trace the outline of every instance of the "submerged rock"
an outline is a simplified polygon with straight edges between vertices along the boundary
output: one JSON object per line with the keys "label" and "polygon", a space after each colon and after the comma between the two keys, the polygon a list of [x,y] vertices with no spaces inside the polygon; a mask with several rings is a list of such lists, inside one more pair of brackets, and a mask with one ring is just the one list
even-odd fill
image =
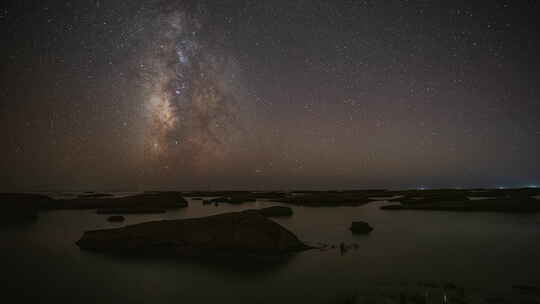
{"label": "submerged rock", "polygon": [[125,218],[123,216],[119,215],[113,215],[115,216],[111,216],[106,219],[110,222],[121,222],[125,220]]}
{"label": "submerged rock", "polygon": [[303,243],[292,233],[280,225],[268,219],[256,211],[243,211],[190,219],[157,221],[144,223],[113,229],[88,231],[84,233],[80,240],[76,242],[81,249],[128,254],[140,254],[149,253],[170,254],[182,256],[193,256],[231,254],[254,255],[277,255],[304,250],[312,248]]}
{"label": "submerged rock", "polygon": [[374,229],[366,222],[360,221],[356,221],[351,223],[350,230],[353,232],[351,233],[360,234],[364,234],[369,233]]}

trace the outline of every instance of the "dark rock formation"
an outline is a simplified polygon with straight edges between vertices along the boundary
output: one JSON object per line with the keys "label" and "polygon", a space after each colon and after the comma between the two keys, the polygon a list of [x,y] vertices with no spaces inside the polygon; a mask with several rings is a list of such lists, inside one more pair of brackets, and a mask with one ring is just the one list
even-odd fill
{"label": "dark rock formation", "polygon": [[360,221],[356,221],[351,223],[350,230],[353,232],[351,233],[360,234],[365,234],[369,233],[374,229],[366,222]]}
{"label": "dark rock formation", "polygon": [[540,296],[540,287],[529,285],[513,285],[512,288],[518,290],[522,294],[531,295]]}
{"label": "dark rock formation", "polygon": [[400,210],[404,209],[404,206],[400,204],[391,204],[387,205],[384,205],[379,208],[382,210]]}
{"label": "dark rock formation", "polygon": [[17,193],[0,193],[0,205],[2,209],[0,213],[0,225],[5,224],[10,224],[27,223],[35,221],[38,217],[38,212],[49,207],[53,201],[52,199],[46,196],[37,194]]}
{"label": "dark rock formation", "polygon": [[3,214],[0,217],[0,226],[2,225],[21,224],[35,222],[38,218],[38,214],[36,210],[32,210],[9,209],[11,210],[2,210]]}
{"label": "dark rock formation", "polygon": [[403,204],[407,205],[411,205],[425,203],[429,203],[447,201],[464,201],[468,200],[469,193],[467,190],[457,189],[434,189],[430,190],[413,190],[401,191],[399,194],[404,196],[399,198],[393,199],[390,201],[398,201]]}
{"label": "dark rock formation", "polygon": [[2,207],[17,208],[47,209],[49,207],[53,204],[54,200],[49,197],[45,195],[38,194],[24,193],[0,193],[0,203]]}
{"label": "dark rock formation", "polygon": [[213,203],[223,203],[236,204],[240,204],[248,202],[252,202],[256,201],[256,197],[252,195],[248,194],[236,194],[232,196],[225,196],[216,198],[209,200]]}
{"label": "dark rock formation", "polygon": [[119,215],[113,215],[115,216],[111,216],[106,219],[110,222],[121,222],[125,220],[125,218],[123,216]]}
{"label": "dark rock formation", "polygon": [[540,201],[531,197],[510,196],[512,197],[475,200],[453,201],[423,201],[412,204],[408,203],[381,206],[380,209],[385,210],[433,210],[446,211],[477,212],[481,211],[494,212],[519,213],[536,213],[540,212]]}
{"label": "dark rock formation", "polygon": [[109,197],[113,197],[113,195],[108,193],[83,193],[85,194],[80,194],[76,197],[79,198],[100,198]]}
{"label": "dark rock formation", "polygon": [[[540,188],[512,188],[510,189],[447,189],[413,190],[397,191],[393,193],[403,196],[398,198],[392,199],[389,201],[399,202],[401,205],[390,205],[382,206],[381,209],[386,210],[433,210],[456,211],[483,211],[506,212],[518,212],[529,213],[540,212],[540,202],[532,197],[540,194]],[[485,198],[481,199],[470,200],[470,197]]]}
{"label": "dark rock formation", "polygon": [[146,192],[144,193],[130,196],[115,198],[111,198],[107,197],[103,198],[81,198],[65,200],[54,200],[54,208],[61,209],[86,209],[109,208],[130,208],[137,209],[142,208],[161,209],[188,207],[187,201],[183,198],[181,192]]}
{"label": "dark rock formation", "polygon": [[164,213],[167,211],[164,209],[153,208],[139,207],[135,207],[133,208],[105,208],[97,209],[96,212],[98,214],[149,214]]}
{"label": "dark rock formation", "polygon": [[359,206],[375,200],[371,197],[391,195],[387,190],[359,190],[357,191],[314,191],[292,192],[287,196],[277,201],[295,205],[310,206],[318,207],[319,206]]}
{"label": "dark rock formation", "polygon": [[227,203],[229,202],[229,198],[227,197],[219,197],[211,199],[210,199],[207,201],[211,204]]}
{"label": "dark rock formation", "polygon": [[248,201],[252,201],[258,199],[277,199],[284,198],[287,194],[286,192],[278,191],[194,191],[190,192],[184,192],[185,196],[196,197],[209,197],[228,198],[233,198],[232,202]]}
{"label": "dark rock formation", "polygon": [[128,254],[170,254],[182,256],[225,255],[276,255],[309,249],[309,247],[304,244],[291,232],[255,211],[245,211],[241,212],[227,213],[201,218],[149,222],[115,229],[89,231],[85,232],[77,244],[81,249]]}
{"label": "dark rock formation", "polygon": [[269,207],[256,210],[259,212],[264,216],[269,217],[274,217],[291,216],[293,215],[293,211],[290,207],[280,206],[273,206]]}

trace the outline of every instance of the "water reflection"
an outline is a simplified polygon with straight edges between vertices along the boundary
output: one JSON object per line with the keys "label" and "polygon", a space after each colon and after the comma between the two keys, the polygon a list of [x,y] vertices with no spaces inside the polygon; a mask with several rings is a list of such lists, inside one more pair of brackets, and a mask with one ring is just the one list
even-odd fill
{"label": "water reflection", "polygon": [[[435,283],[436,287],[423,286],[418,282],[451,282],[463,290],[467,297],[486,293],[493,297],[505,298],[509,294],[519,293],[512,285],[539,286],[540,279],[540,227],[537,215],[516,215],[485,213],[463,213],[403,211],[398,213],[379,211],[380,202],[359,207],[324,207],[314,208],[293,206],[294,216],[273,219],[294,232],[300,239],[312,244],[327,244],[325,250],[309,250],[279,261],[224,257],[207,260],[191,260],[172,258],[120,257],[80,251],[75,244],[85,230],[110,228],[153,220],[189,218],[247,209],[268,207],[277,203],[261,201],[239,205],[205,205],[200,201],[190,201],[190,207],[161,214],[144,215],[140,214],[127,215],[125,223],[108,223],[105,216],[97,215],[93,210],[71,210],[53,211],[41,214],[37,222],[29,225],[2,228],[0,232],[1,242],[0,255],[4,277],[9,278],[6,287],[21,300],[48,301],[90,303],[102,302],[165,303],[176,301],[195,303],[253,303],[300,302],[323,303],[335,300],[337,295],[356,293],[358,302],[367,297],[391,297],[397,304],[401,293],[425,295],[426,289],[432,298],[445,287],[443,283]],[[376,229],[368,235],[353,235],[349,229],[351,221],[364,220]]]}

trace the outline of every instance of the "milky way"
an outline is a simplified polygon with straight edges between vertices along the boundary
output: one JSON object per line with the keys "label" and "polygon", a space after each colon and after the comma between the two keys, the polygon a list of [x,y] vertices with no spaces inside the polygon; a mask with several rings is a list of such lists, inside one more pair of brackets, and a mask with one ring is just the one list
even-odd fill
{"label": "milky way", "polygon": [[538,1],[385,1],[227,0],[33,1],[7,0],[0,2],[1,59],[0,114],[0,187],[5,190],[66,189],[236,189],[467,187],[525,186],[540,184],[540,40],[538,36]]}
{"label": "milky way", "polygon": [[186,166],[204,168],[216,160],[221,160],[229,154],[231,146],[246,138],[246,116],[240,113],[249,106],[240,109],[241,103],[250,102],[243,99],[241,83],[236,80],[240,77],[233,58],[220,46],[218,40],[223,39],[215,34],[207,35],[203,17],[193,16],[179,7],[159,14],[157,38],[151,45],[148,61],[150,69],[145,71],[146,75],[147,101],[145,107],[147,114],[147,129],[145,141],[147,154],[154,159],[162,161],[166,166],[168,162],[179,162]]}

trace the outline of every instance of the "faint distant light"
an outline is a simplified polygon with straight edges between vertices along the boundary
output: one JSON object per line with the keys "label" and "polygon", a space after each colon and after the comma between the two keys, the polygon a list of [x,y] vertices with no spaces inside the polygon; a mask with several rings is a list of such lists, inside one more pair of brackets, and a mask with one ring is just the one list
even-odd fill
{"label": "faint distant light", "polygon": [[426,190],[426,187],[425,186],[421,186],[416,189],[420,190]]}
{"label": "faint distant light", "polygon": [[496,188],[500,189],[504,189],[506,188],[502,186],[500,186]]}

